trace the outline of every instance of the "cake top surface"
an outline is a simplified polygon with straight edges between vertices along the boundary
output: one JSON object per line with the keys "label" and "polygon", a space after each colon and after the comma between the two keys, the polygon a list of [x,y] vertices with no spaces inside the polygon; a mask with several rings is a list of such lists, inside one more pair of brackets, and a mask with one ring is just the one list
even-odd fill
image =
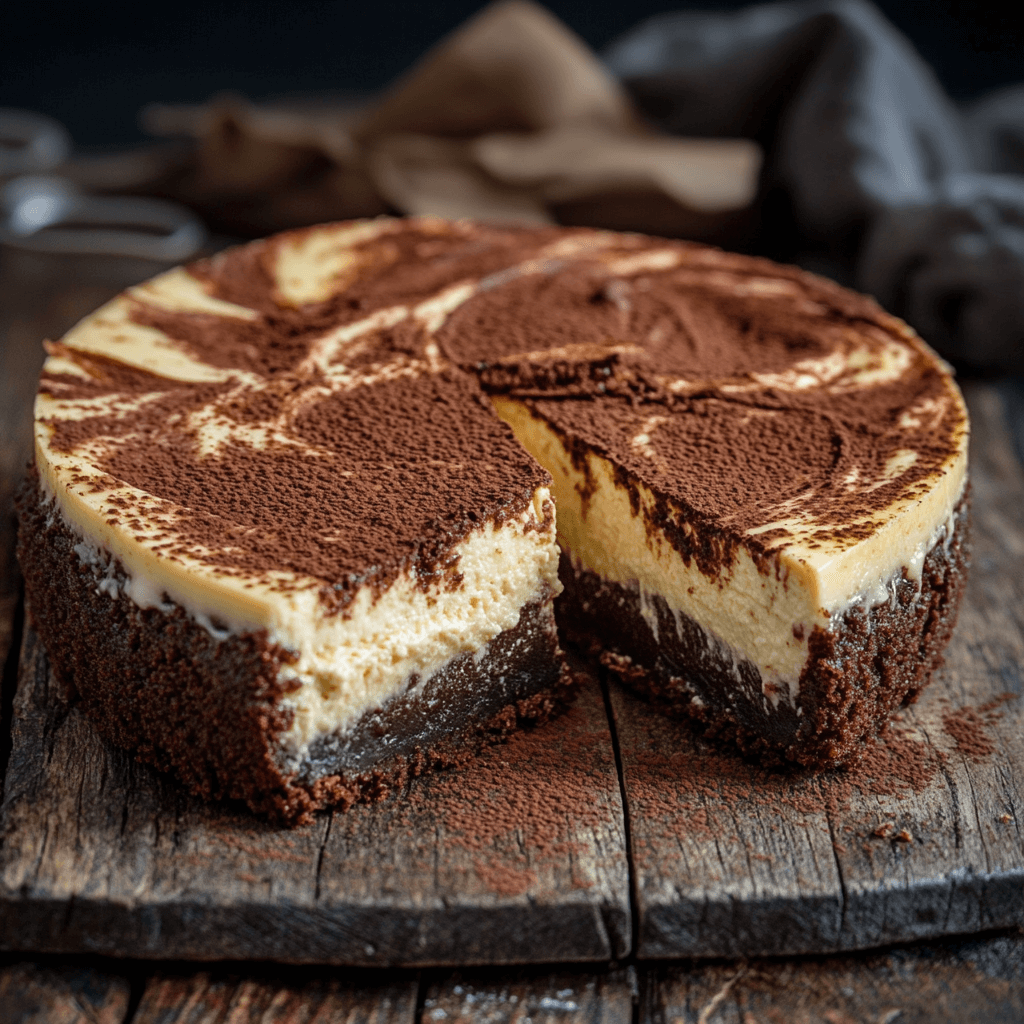
{"label": "cake top surface", "polygon": [[194,560],[240,576],[283,570],[316,579],[342,604],[354,587],[413,565],[428,578],[444,572],[445,551],[481,518],[521,514],[546,478],[493,414],[483,391],[522,396],[561,433],[605,453],[685,515],[743,535],[761,551],[797,546],[804,558],[854,546],[935,489],[962,490],[968,425],[961,397],[943,363],[905,326],[868,299],[801,271],[692,244],[590,230],[385,219],[302,230],[244,246],[130,289],[51,345],[37,407],[37,457],[109,522],[144,536],[167,557]]}

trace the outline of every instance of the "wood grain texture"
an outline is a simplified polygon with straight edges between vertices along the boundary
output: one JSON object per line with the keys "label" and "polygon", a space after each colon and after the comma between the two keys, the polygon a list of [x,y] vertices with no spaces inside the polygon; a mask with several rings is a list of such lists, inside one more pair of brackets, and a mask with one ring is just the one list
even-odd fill
{"label": "wood grain texture", "polygon": [[666,966],[642,974],[640,1024],[868,1024],[978,1024],[1015,1024],[1024,1018],[1024,938],[1002,937],[925,946],[862,956],[785,962],[755,961],[700,967]]}
{"label": "wood grain texture", "polygon": [[431,981],[426,988],[419,1024],[631,1024],[637,991],[636,976],[632,968],[596,973],[582,973],[563,968],[552,971],[516,972],[461,972]]}
{"label": "wood grain texture", "polygon": [[492,749],[468,769],[419,778],[397,798],[318,818],[312,827],[287,831],[264,824],[242,809],[193,800],[172,781],[101,741],[77,708],[66,703],[34,632],[26,630],[0,833],[0,939],[5,948],[88,952],[152,958],[265,959],[299,962],[404,965],[606,960],[623,955],[629,948],[628,872],[618,778],[601,692],[592,679],[564,718]]}
{"label": "wood grain texture", "polygon": [[418,985],[415,978],[360,980],[345,976],[254,977],[202,972],[173,974],[160,972],[149,978],[131,1024],[302,1024],[415,1024]]}
{"label": "wood grain texture", "polygon": [[79,966],[47,966],[31,963],[18,963],[0,968],[0,1024],[122,1024],[129,1009],[130,985],[125,977]]}
{"label": "wood grain texture", "polygon": [[796,776],[763,772],[696,738],[687,726],[652,717],[647,703],[616,686],[610,691],[622,757],[638,906],[638,955],[645,958],[769,955],[865,948],[901,941],[1015,925],[1024,921],[1024,700],[1024,480],[1003,421],[1000,399],[994,388],[968,388],[973,424],[972,475],[974,499],[973,566],[961,618],[943,671],[917,704],[902,714],[879,753],[880,772]]}

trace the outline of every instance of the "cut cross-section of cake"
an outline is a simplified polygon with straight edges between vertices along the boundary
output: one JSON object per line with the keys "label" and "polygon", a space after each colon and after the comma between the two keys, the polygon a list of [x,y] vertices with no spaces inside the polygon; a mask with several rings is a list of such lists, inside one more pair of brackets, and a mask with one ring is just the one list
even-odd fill
{"label": "cut cross-section of cake", "polygon": [[[649,239],[634,256],[592,254],[566,270],[534,272],[476,295],[454,312],[438,336],[443,351],[464,366],[477,368],[518,439],[553,475],[565,593],[559,600],[559,623],[630,684],[734,737],[748,751],[822,767],[849,762],[900,705],[914,698],[936,668],[955,622],[965,571],[967,415],[948,368],[906,325],[883,312],[874,302],[812,275],[761,260]],[[599,346],[606,354],[585,371],[566,357]]]}
{"label": "cut cross-section of cake", "polygon": [[798,270],[685,243],[588,230],[386,219],[290,232],[160,276],[119,296],[50,347],[36,408],[36,473],[22,494],[20,550],[31,614],[57,668],[107,737],[176,772],[200,793],[230,795],[292,822],[320,807],[377,795],[405,773],[468,756],[480,740],[554,711],[566,688],[552,604],[566,633],[634,686],[734,737],[748,750],[818,766],[843,763],[929,680],[953,627],[964,571],[967,415],[947,367],[906,327],[867,299]]}

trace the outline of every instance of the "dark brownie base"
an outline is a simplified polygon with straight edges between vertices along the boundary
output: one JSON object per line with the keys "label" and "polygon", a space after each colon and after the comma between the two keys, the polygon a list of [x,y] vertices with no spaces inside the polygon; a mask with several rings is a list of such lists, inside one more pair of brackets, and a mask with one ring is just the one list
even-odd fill
{"label": "dark brownie base", "polygon": [[943,661],[943,653],[953,631],[965,582],[967,558],[968,502],[966,495],[955,511],[953,536],[936,544],[925,559],[920,586],[903,572],[894,582],[895,599],[875,607],[850,609],[833,631],[816,628],[809,639],[809,658],[800,679],[796,707],[783,694],[775,704],[763,693],[759,670],[751,662],[736,662],[693,620],[681,614],[678,621],[661,597],[647,598],[647,616],[656,615],[656,635],[644,616],[638,591],[606,580],[589,571],[579,569],[563,553],[559,575],[566,588],[556,603],[556,615],[565,635],[622,680],[671,713],[686,715],[703,724],[708,734],[724,737],[764,763],[794,762],[813,768],[837,767],[855,762],[865,748],[865,740],[881,731],[898,708],[914,701]]}
{"label": "dark brownie base", "polygon": [[560,652],[550,599],[525,606],[517,626],[495,637],[479,662],[470,654],[459,656],[420,687],[413,678],[406,694],[364,717],[346,737],[330,737],[316,744],[301,765],[284,766],[278,737],[287,730],[292,714],[281,702],[295,685],[279,679],[279,669],[293,658],[287,650],[269,642],[265,631],[235,635],[219,640],[177,605],[143,609],[119,592],[118,598],[98,588],[108,576],[116,583],[126,578],[121,566],[99,567],[86,564],[74,549],[80,540],[40,492],[33,474],[19,493],[19,559],[24,573],[29,614],[48,651],[55,673],[79,698],[82,708],[103,736],[115,744],[135,751],[140,760],[177,774],[189,789],[203,797],[241,799],[254,811],[290,825],[307,823],[318,809],[379,799],[425,770],[467,762],[485,745],[500,740],[522,725],[543,722],[559,711],[571,695],[572,679]]}

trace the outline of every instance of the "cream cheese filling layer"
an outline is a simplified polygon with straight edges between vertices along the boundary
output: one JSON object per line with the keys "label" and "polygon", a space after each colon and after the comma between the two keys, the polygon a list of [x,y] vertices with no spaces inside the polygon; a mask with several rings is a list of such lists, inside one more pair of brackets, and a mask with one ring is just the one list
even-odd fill
{"label": "cream cheese filling layer", "polygon": [[[120,584],[110,572],[98,580],[97,589],[115,598],[122,596],[143,607],[179,605],[218,640],[239,632],[266,630],[269,641],[295,654],[296,660],[281,669],[280,676],[299,685],[284,701],[294,714],[291,727],[281,740],[287,760],[298,759],[314,739],[350,728],[364,713],[403,693],[413,676],[424,682],[459,654],[478,651],[499,634],[517,625],[522,607],[561,592],[551,493],[545,488],[536,489],[529,507],[520,516],[480,525],[453,548],[461,581],[449,590],[443,582],[423,588],[411,572],[404,573],[380,594],[365,586],[341,613],[328,611],[318,597],[323,581],[281,571],[252,575],[217,566],[215,551],[166,556],[158,549],[174,531],[174,521],[186,510],[102,474],[78,454],[54,451],[49,444],[50,427],[36,421],[36,461],[43,491],[75,534],[83,539],[77,553],[98,572],[116,558],[128,578]],[[129,530],[108,522],[111,499],[124,499],[137,513],[138,525]]]}
{"label": "cream cheese filling layer", "polygon": [[456,590],[446,591],[443,586],[424,591],[413,578],[404,574],[376,600],[366,587],[357,596],[344,622],[336,616],[298,646],[299,660],[281,671],[285,677],[297,680],[300,685],[283,703],[294,711],[291,729],[282,739],[288,753],[297,759],[319,737],[345,731],[366,712],[406,692],[413,677],[423,684],[459,654],[477,654],[499,634],[516,626],[523,607],[533,601],[548,600],[563,589],[557,577],[558,551],[551,519],[547,530],[537,528],[551,502],[545,488],[535,494],[535,508],[507,524],[487,523],[454,548],[462,580]]}
{"label": "cream cheese filling layer", "polygon": [[[712,580],[693,564],[687,565],[661,530],[649,530],[644,513],[654,509],[655,497],[643,484],[638,485],[642,511],[634,515],[627,490],[616,482],[612,462],[592,451],[587,453],[588,474],[577,468],[558,434],[523,402],[496,396],[494,406],[522,444],[552,476],[560,544],[579,566],[627,588],[638,589],[642,607],[651,607],[651,595],[660,595],[674,614],[686,614],[719,643],[760,670],[763,682],[783,687],[795,700],[800,675],[808,657],[808,641],[815,625],[825,629],[855,603],[871,605],[889,599],[889,582],[905,567],[912,578],[919,578],[926,553],[952,529],[952,514],[963,493],[966,479],[966,428],[960,449],[923,497],[896,502],[877,517],[874,532],[861,542],[837,541],[812,549],[798,534],[773,552],[780,571],[762,572],[749,551],[740,543],[726,575]],[[677,525],[687,528],[680,515]]]}

